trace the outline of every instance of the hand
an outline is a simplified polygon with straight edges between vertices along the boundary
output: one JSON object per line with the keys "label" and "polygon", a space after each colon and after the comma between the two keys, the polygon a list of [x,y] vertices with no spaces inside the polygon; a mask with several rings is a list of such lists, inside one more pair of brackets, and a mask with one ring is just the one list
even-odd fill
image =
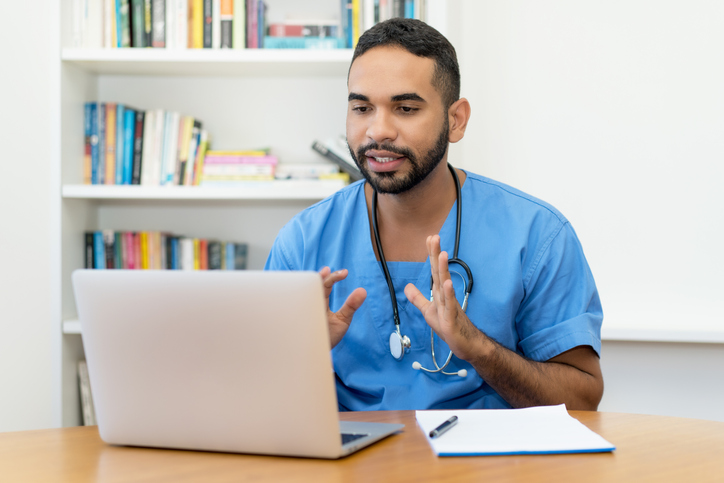
{"label": "hand", "polygon": [[427,238],[426,242],[430,260],[433,283],[432,295],[433,301],[428,300],[417,288],[414,284],[408,284],[405,288],[405,294],[412,304],[419,309],[428,324],[442,340],[446,342],[454,354],[461,359],[470,361],[477,355],[476,346],[476,338],[485,337],[483,333],[474,326],[462,309],[455,295],[448,265],[448,254],[440,249],[440,238],[437,234]]}
{"label": "hand", "polygon": [[337,312],[333,312],[329,307],[329,297],[334,284],[346,278],[349,272],[345,269],[332,272],[330,267],[323,267],[319,272],[322,277],[326,303],[331,345],[332,349],[336,346],[345,334],[349,327],[355,312],[362,304],[366,298],[366,290],[360,287],[356,288],[347,298],[342,306]]}

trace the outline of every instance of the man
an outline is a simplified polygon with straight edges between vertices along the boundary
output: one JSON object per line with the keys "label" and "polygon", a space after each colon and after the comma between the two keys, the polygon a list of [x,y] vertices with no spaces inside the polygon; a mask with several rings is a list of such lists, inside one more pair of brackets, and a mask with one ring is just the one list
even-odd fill
{"label": "man", "polygon": [[[339,404],[341,410],[371,410],[437,408],[502,408],[565,403],[569,409],[597,409],[603,390],[599,359],[602,313],[595,284],[575,233],[566,219],[551,206],[501,183],[447,166],[447,146],[463,137],[471,111],[468,101],[460,96],[460,75],[454,48],[441,34],[421,21],[396,18],[376,25],[360,37],[348,75],[347,141],[364,178],[299,214],[280,232],[268,258],[266,269],[320,270],[329,300],[328,316]],[[456,244],[474,279],[448,260]],[[460,235],[456,238],[458,205],[461,209]],[[473,288],[463,305],[463,288]],[[455,174],[463,188],[457,196]]]}

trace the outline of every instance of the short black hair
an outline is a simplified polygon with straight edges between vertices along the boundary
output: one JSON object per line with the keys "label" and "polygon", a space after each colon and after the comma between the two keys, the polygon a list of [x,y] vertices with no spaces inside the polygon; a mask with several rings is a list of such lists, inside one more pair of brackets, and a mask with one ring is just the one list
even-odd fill
{"label": "short black hair", "polygon": [[438,31],[424,22],[415,19],[399,18],[393,18],[377,24],[362,34],[359,39],[353,55],[350,67],[358,57],[374,47],[385,46],[398,46],[419,57],[430,58],[435,61],[435,67],[433,75],[432,84],[441,95],[443,103],[446,109],[460,98],[460,73],[455,49],[449,41]]}

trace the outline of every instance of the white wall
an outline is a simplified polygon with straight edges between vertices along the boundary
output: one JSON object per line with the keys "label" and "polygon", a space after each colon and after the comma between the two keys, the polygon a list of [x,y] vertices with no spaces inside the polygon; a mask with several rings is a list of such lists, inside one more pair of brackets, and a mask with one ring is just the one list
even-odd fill
{"label": "white wall", "polygon": [[0,32],[0,144],[2,151],[0,162],[0,282],[0,431],[19,430],[50,427],[52,423],[51,379],[50,262],[50,241],[51,94],[54,56],[57,45],[53,36],[55,30],[52,1],[12,3],[12,18],[24,21],[5,21]]}
{"label": "white wall", "polygon": [[[462,0],[459,5],[462,30],[456,34],[463,77],[463,95],[472,102],[472,116],[466,137],[456,149],[457,164],[520,188],[553,204],[571,220],[583,244],[599,288],[607,327],[724,331],[724,313],[721,308],[724,279],[724,190],[719,186],[724,179],[724,2],[713,0],[618,0],[596,1],[564,0]],[[602,363],[607,386],[601,410],[643,412],[724,419],[724,345],[664,344],[605,342]]]}
{"label": "white wall", "polygon": [[719,306],[724,290],[724,191],[719,186],[724,178],[724,39],[724,3],[716,0],[612,0],[602,1],[554,0],[463,1],[465,41],[462,45],[463,91],[473,104],[473,115],[463,149],[465,165],[538,196],[556,206],[571,220],[583,242],[599,285],[609,325],[677,328],[695,326],[722,329],[724,316]]}

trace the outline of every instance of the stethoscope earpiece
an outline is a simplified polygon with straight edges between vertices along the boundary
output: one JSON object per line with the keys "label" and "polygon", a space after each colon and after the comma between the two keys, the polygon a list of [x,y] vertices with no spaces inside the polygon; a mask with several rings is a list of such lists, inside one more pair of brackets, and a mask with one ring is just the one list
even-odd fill
{"label": "stethoscope earpiece", "polygon": [[[395,326],[395,331],[390,334],[389,342],[391,355],[397,360],[401,360],[406,352],[410,351],[411,341],[407,336],[403,336],[400,331],[400,322],[395,291],[383,252],[377,225],[377,191],[373,190],[372,223],[375,240],[384,275],[388,286],[393,307],[393,314]],[[465,285],[465,293],[461,310],[466,311],[469,294],[472,290],[473,282],[472,273],[467,264],[458,258],[458,254],[461,226],[461,190],[459,178],[453,167],[449,164],[447,165],[454,179],[456,187],[457,208],[455,242],[453,256],[449,261],[450,264],[456,264],[462,267],[466,273],[468,279]],[[433,370],[424,368],[417,360],[412,365],[413,369],[431,373],[441,373],[447,375],[467,376],[467,369],[462,369],[456,372],[450,373],[444,371],[450,362],[453,354],[451,350],[445,363],[440,367],[435,359],[434,340],[434,333],[431,328],[431,348],[432,358],[436,368]],[[431,278],[431,290],[433,283]]]}

